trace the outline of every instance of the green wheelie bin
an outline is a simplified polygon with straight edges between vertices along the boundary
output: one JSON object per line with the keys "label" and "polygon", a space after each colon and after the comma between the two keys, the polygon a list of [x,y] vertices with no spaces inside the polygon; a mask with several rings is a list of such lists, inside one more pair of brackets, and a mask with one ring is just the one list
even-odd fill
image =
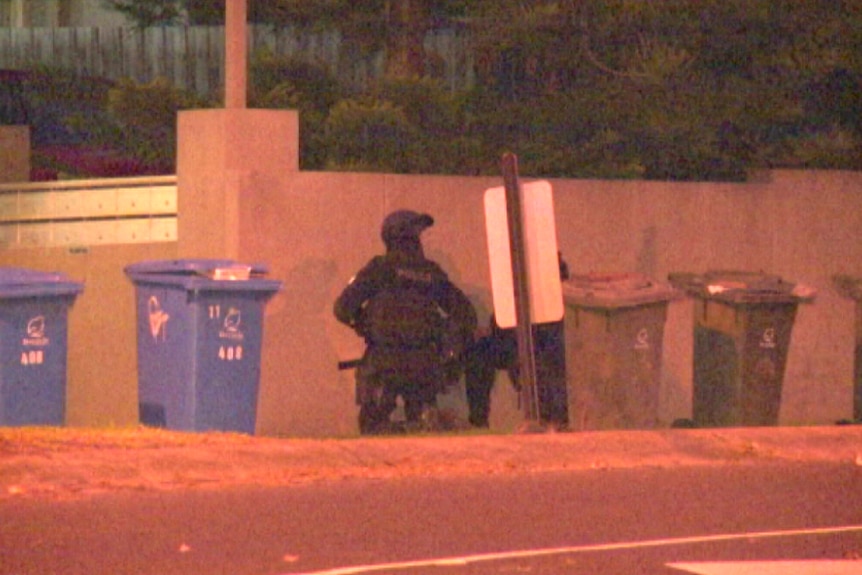
{"label": "green wheelie bin", "polygon": [[601,274],[576,275],[562,283],[565,309],[565,338],[569,428],[573,430],[630,429],[650,429],[658,426],[664,328],[667,316],[668,303],[679,295],[667,282],[658,282],[637,273]]}
{"label": "green wheelie bin", "polygon": [[862,278],[843,275],[839,275],[834,278],[835,286],[842,295],[852,299],[856,302],[855,321],[855,344],[853,390],[853,422],[862,423]]}
{"label": "green wheelie bin", "polygon": [[671,274],[669,278],[672,284],[688,293],[694,299],[693,424],[698,427],[772,426],[778,423],[784,375],[795,317],[799,303],[813,301],[815,290],[763,272],[733,271],[710,271],[704,274]]}

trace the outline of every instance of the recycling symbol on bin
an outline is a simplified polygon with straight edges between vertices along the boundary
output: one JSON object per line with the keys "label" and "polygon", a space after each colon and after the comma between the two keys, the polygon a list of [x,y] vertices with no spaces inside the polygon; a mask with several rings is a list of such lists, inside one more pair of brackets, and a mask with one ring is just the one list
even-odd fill
{"label": "recycling symbol on bin", "polygon": [[760,344],[759,346],[764,349],[774,349],[776,346],[776,334],[774,328],[766,328],[763,332],[761,338]]}
{"label": "recycling symbol on bin", "polygon": [[220,337],[231,339],[242,339],[243,337],[240,329],[241,323],[241,311],[235,307],[230,307],[225,317],[223,324],[223,328],[220,332]]}
{"label": "recycling symbol on bin", "polygon": [[639,350],[646,350],[650,348],[649,331],[645,328],[641,328],[638,332],[636,336],[636,340],[635,344],[634,349]]}
{"label": "recycling symbol on bin", "polygon": [[166,331],[165,327],[170,317],[162,308],[157,296],[153,295],[148,300],[148,307],[149,325],[152,337],[158,341],[160,335],[162,341],[165,341],[166,335]]}
{"label": "recycling symbol on bin", "polygon": [[40,315],[30,319],[27,325],[27,334],[28,338],[39,339],[44,338],[45,334],[45,317]]}
{"label": "recycling symbol on bin", "polygon": [[44,315],[38,315],[29,320],[26,327],[26,336],[21,343],[26,346],[47,346],[49,341],[46,337],[46,320]]}
{"label": "recycling symbol on bin", "polygon": [[225,329],[232,332],[235,332],[239,330],[239,326],[241,322],[241,315],[239,310],[235,308],[230,308],[224,322]]}

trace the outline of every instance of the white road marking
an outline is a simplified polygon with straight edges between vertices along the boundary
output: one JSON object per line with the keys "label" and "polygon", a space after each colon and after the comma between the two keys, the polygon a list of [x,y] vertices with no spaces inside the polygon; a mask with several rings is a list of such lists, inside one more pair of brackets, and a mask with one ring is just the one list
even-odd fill
{"label": "white road marking", "polygon": [[[831,534],[851,532],[862,532],[862,525],[850,525],[824,528],[708,535],[700,536],[578,546],[514,551],[392,563],[350,566],[311,572],[285,574],[289,575],[353,575],[371,572],[405,570],[426,567],[457,566],[475,563],[545,556],[658,547],[662,547],[728,541]],[[840,572],[834,575],[861,575],[862,571],[857,570],[851,574]],[[813,572],[800,572],[793,575],[814,575]],[[723,571],[721,575],[729,575],[729,571]],[[833,575],[831,572],[826,572],[821,575]],[[781,575],[790,575],[785,571]],[[861,566],[862,562],[856,562]]]}
{"label": "white road marking", "polygon": [[862,560],[811,560],[809,561],[753,561],[706,563],[679,563],[667,564],[668,567],[701,575],[862,575]]}

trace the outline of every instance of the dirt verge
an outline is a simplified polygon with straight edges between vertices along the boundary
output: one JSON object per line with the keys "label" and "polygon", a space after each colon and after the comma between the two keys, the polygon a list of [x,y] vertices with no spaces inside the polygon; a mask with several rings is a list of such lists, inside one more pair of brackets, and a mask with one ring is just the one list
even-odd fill
{"label": "dirt verge", "polygon": [[384,479],[436,475],[505,473],[533,473],[569,469],[596,470],[641,466],[664,467],[691,465],[741,465],[783,461],[830,461],[862,466],[862,425],[816,427],[587,432],[520,435],[481,435],[467,433],[449,435],[332,439],[308,439],[257,437],[228,433],[186,433],[144,428],[116,430],[69,428],[0,428],[0,502],[12,498],[35,497],[67,499],[120,490],[212,489],[248,485],[285,485],[352,478]]}

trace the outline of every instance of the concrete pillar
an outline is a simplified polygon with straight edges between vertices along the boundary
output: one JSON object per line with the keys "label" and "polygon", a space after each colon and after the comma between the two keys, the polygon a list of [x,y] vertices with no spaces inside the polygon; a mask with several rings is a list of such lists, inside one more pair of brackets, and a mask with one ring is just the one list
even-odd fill
{"label": "concrete pillar", "polygon": [[230,0],[226,2],[225,51],[225,107],[229,109],[240,109],[246,107],[247,80],[247,0]]}
{"label": "concrete pillar", "polygon": [[184,110],[178,114],[178,146],[177,167],[178,201],[178,237],[180,257],[207,257],[246,259],[250,254],[243,254],[240,242],[240,225],[241,203],[252,192],[251,186],[268,185],[261,182],[276,182],[287,173],[299,171],[298,113],[290,110],[233,109]]}

